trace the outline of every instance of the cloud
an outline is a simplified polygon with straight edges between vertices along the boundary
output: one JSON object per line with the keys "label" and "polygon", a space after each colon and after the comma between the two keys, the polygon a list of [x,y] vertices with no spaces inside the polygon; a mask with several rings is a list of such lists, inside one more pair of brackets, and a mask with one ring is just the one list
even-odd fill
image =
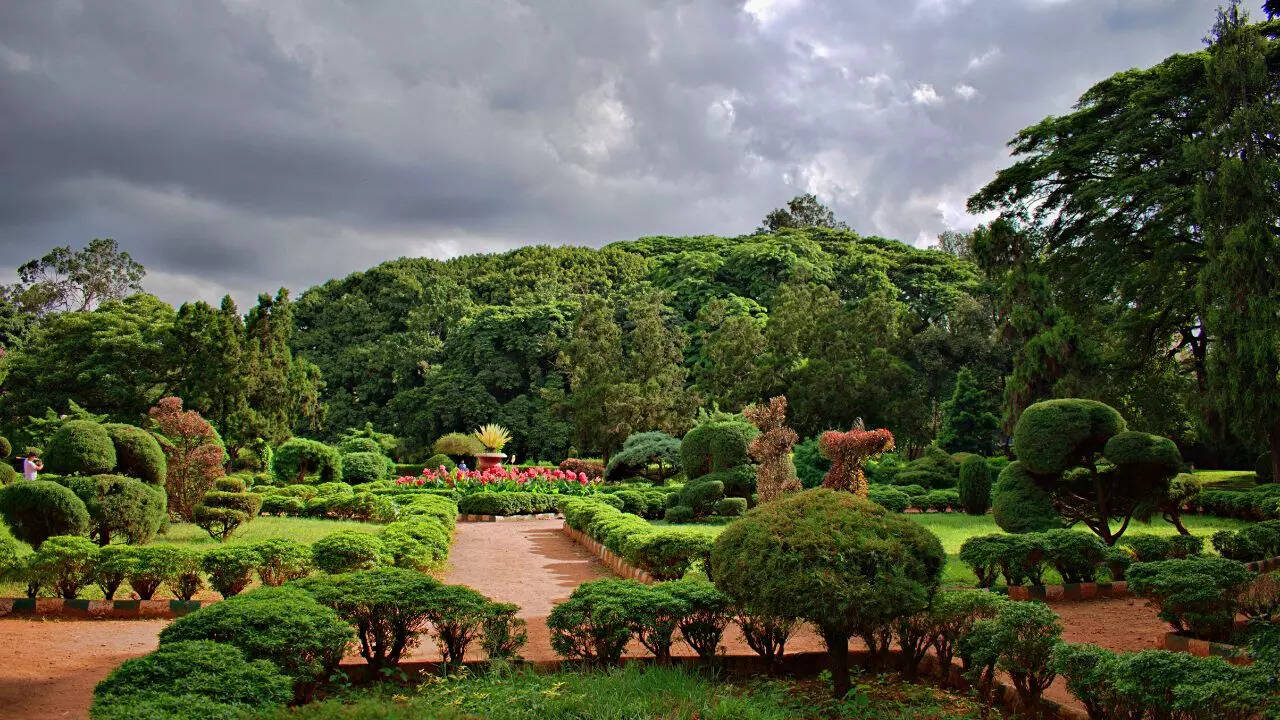
{"label": "cloud", "polygon": [[595,2],[344,3],[337,0],[121,0],[109,4],[53,0],[0,7],[0,142],[6,153],[0,168],[0,268],[12,268],[56,245],[82,246],[94,237],[113,237],[149,268],[148,286],[170,302],[231,292],[242,305],[282,285],[298,289],[406,254],[441,257],[541,243],[598,245],[648,234],[743,233],[797,192],[818,191],[856,230],[914,241],[962,223],[964,200],[1006,162],[1004,144],[1019,128],[1066,109],[1084,88],[1120,69],[1151,64],[1173,52],[1195,50],[1212,18],[1195,0],[1099,0],[1089,3],[1047,3],[1040,0],[922,0],[904,14],[897,3],[826,0],[750,0],[740,3],[602,0]]}

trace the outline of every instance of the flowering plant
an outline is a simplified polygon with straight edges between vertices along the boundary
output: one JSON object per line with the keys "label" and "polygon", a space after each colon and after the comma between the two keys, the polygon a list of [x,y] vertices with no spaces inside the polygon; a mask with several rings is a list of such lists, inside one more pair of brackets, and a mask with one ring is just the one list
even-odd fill
{"label": "flowering plant", "polygon": [[465,495],[480,492],[524,492],[581,496],[595,493],[602,482],[602,478],[591,478],[586,473],[567,471],[549,467],[509,468],[498,466],[484,470],[447,470],[443,465],[436,469],[425,468],[419,476],[402,476],[395,481],[397,486],[404,486],[453,489]]}

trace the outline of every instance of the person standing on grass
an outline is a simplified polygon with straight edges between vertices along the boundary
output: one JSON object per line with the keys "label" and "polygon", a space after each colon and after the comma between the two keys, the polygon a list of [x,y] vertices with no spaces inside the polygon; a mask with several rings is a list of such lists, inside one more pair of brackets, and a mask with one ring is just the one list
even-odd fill
{"label": "person standing on grass", "polygon": [[27,480],[36,480],[39,472],[45,467],[35,451],[29,451],[23,462],[23,477]]}

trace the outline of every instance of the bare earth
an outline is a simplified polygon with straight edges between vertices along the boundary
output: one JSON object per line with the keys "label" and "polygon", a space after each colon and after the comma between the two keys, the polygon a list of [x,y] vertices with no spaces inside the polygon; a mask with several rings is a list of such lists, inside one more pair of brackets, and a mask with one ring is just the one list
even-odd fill
{"label": "bare earth", "polygon": [[[53,620],[0,618],[0,720],[60,720],[85,718],[94,685],[123,660],[153,651],[165,620]],[[469,585],[495,600],[519,604],[528,623],[529,642],[522,654],[530,660],[554,659],[544,617],[580,583],[611,575],[593,556],[562,533],[560,519],[490,523],[460,523],[451,555],[453,566],[445,575],[445,582]],[[1141,599],[1121,599],[1054,604],[1066,627],[1065,639],[1070,642],[1090,642],[1115,650],[1151,649],[1167,627]],[[788,651],[820,650],[821,642],[813,632],[803,632],[789,642]],[[751,653],[739,634],[731,629],[723,643],[729,654]],[[408,654],[414,659],[438,659],[438,652],[429,644]],[[1061,702],[1072,702],[1060,680],[1045,695]],[[644,655],[643,648],[634,642],[629,654]],[[687,647],[679,645],[676,654],[692,654]]]}

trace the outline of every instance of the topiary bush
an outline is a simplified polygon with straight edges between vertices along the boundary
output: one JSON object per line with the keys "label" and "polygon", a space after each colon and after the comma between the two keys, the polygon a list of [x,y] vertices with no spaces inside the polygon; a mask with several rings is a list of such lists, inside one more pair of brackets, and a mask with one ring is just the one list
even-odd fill
{"label": "topiary bush", "polygon": [[14,537],[37,549],[47,538],[58,535],[86,535],[90,528],[90,517],[84,502],[71,490],[55,482],[44,480],[24,481],[0,487],[0,512]]}
{"label": "topiary bush", "polygon": [[874,654],[886,650],[882,632],[898,617],[923,610],[939,584],[945,555],[938,539],[918,524],[849,493],[818,489],[787,497],[754,509],[722,531],[713,544],[709,575],[734,604],[782,618],[806,619],[819,628],[831,656],[836,698],[843,698],[850,688],[847,651],[849,637],[856,634],[868,640]]}
{"label": "topiary bush", "polygon": [[566,601],[555,606],[546,621],[551,634],[551,647],[560,656],[569,659],[581,660],[598,665],[616,665],[632,635],[634,597],[638,596],[636,587],[642,585],[633,580],[603,579],[578,585]]}
{"label": "topiary bush", "polygon": [[133,591],[143,600],[151,600],[161,584],[171,580],[178,572],[177,558],[171,547],[157,546],[129,548],[126,577]]}
{"label": "topiary bush", "polygon": [[39,576],[41,585],[51,587],[64,599],[75,599],[83,587],[92,583],[92,571],[97,558],[98,547],[91,541],[81,536],[52,536],[45,541],[29,561],[28,568],[30,572]]}
{"label": "topiary bush", "polygon": [[225,492],[215,490],[205,494],[200,504],[194,507],[192,513],[192,522],[206,530],[215,539],[224,542],[243,524],[250,521],[258,515],[263,503],[263,496],[257,493],[237,492]]}
{"label": "topiary bush", "polygon": [[1043,534],[1045,559],[1058,571],[1064,583],[1082,583],[1095,581],[1097,569],[1107,557],[1108,548],[1096,535],[1063,529],[1047,531]]}
{"label": "topiary bush", "polygon": [[305,483],[308,475],[319,475],[322,482],[329,482],[339,480],[342,474],[342,459],[337,449],[318,441],[302,438],[292,438],[275,450],[272,460],[272,472],[280,483]]}
{"label": "topiary bush", "polygon": [[703,660],[715,657],[724,629],[730,620],[730,599],[713,584],[701,579],[687,578],[663,583],[662,589],[673,596],[684,605],[683,614],[678,618],[677,626],[686,642]]}
{"label": "topiary bush", "polygon": [[977,455],[970,455],[960,465],[957,485],[961,508],[969,515],[984,515],[991,507],[992,475],[986,459]]}
{"label": "topiary bush", "polygon": [[263,557],[250,545],[231,545],[212,548],[204,553],[201,560],[201,567],[208,576],[210,586],[225,598],[236,595],[242,591],[251,583],[254,573],[263,563]]}
{"label": "topiary bush", "polygon": [[457,465],[447,454],[438,453],[428,458],[423,464],[423,468],[427,468],[437,470],[442,467],[447,471],[451,472],[456,469]]}
{"label": "topiary bush", "polygon": [[179,600],[190,601],[204,586],[204,582],[201,572],[202,553],[198,550],[182,547],[173,546],[164,548],[171,556],[172,570],[170,575],[167,579],[169,588]]}
{"label": "topiary bush", "polygon": [[901,513],[908,509],[911,505],[911,498],[899,489],[889,486],[873,485],[868,487],[868,499],[892,512]]}
{"label": "topiary bush", "polygon": [[120,545],[112,545],[99,548],[91,573],[92,579],[102,592],[105,600],[112,600],[119,587],[126,581],[130,573],[134,557],[129,547]]}
{"label": "topiary bush", "polygon": [[681,578],[695,563],[708,557],[712,544],[712,538],[702,533],[680,530],[662,530],[655,532],[637,533],[627,538],[623,545],[623,555],[628,561],[649,573],[658,580],[673,580]]}
{"label": "topiary bush", "polygon": [[414,569],[425,572],[439,568],[448,555],[451,538],[450,532],[435,519],[419,516],[388,524],[377,538],[381,543],[385,561],[397,567]]}
{"label": "topiary bush", "polygon": [[326,679],[336,668],[354,637],[352,627],[342,620],[334,610],[321,604],[302,590],[286,587],[256,589],[207,606],[175,620],[160,633],[160,648],[181,641],[208,640],[234,645],[243,651],[247,658],[271,661],[293,680],[295,701],[304,701],[310,697],[316,685]]}
{"label": "topiary bush", "polygon": [[437,647],[444,662],[451,665],[460,665],[470,644],[480,635],[489,616],[491,604],[485,596],[470,588],[460,585],[438,585],[431,595],[428,618],[433,628]]}
{"label": "topiary bush", "polygon": [[342,481],[353,485],[381,480],[389,478],[394,468],[394,462],[379,452],[357,452],[342,455]]}
{"label": "topiary bush", "polygon": [[[680,450],[682,441],[660,431],[632,433],[625,440],[622,447],[610,457],[603,476],[608,480],[617,480],[635,475],[639,475],[660,482],[680,472],[682,467]],[[651,472],[650,465],[657,467]]]}
{"label": "topiary bush", "polygon": [[723,418],[708,419],[689,430],[682,439],[680,449],[681,464],[688,478],[692,480],[713,472],[729,470],[750,463],[747,446],[760,433],[757,428],[740,416],[728,416]]}
{"label": "topiary bush", "polygon": [[1214,548],[1224,557],[1245,562],[1259,561],[1280,555],[1280,521],[1266,521],[1243,527],[1238,530],[1223,530],[1215,532],[1211,539]]}
{"label": "topiary bush", "polygon": [[[110,718],[182,717],[189,718],[229,717],[246,710],[264,710],[283,705],[292,698],[292,682],[272,663],[265,660],[248,660],[243,651],[233,645],[203,640],[170,643],[142,657],[126,660],[95,687],[90,716],[95,720]],[[147,710],[177,710],[179,705],[183,711],[168,715],[148,715]],[[198,712],[183,702],[197,697]],[[157,694],[173,698],[157,702]],[[207,714],[210,708],[226,714]],[[207,701],[211,705],[199,705],[199,701]]]}
{"label": "topiary bush", "polygon": [[327,573],[340,573],[371,569],[383,562],[385,549],[382,542],[375,536],[350,530],[345,530],[330,534],[312,544],[313,561],[316,568]]}
{"label": "topiary bush", "polygon": [[489,603],[481,631],[481,646],[490,660],[511,660],[519,658],[519,651],[527,641],[527,622],[517,616],[520,606],[510,603]]}
{"label": "topiary bush", "polygon": [[310,547],[295,541],[282,538],[276,538],[257,542],[250,546],[262,560],[256,569],[260,580],[265,586],[279,586],[289,581],[305,577],[311,573],[313,566],[312,551]]}
{"label": "topiary bush", "polygon": [[110,435],[102,424],[88,420],[71,420],[63,424],[50,440],[44,455],[45,466],[49,472],[64,475],[78,474],[89,475],[108,473],[114,469],[117,463],[116,451]]}
{"label": "topiary bush", "polygon": [[966,654],[975,659],[976,668],[989,674],[993,667],[1004,671],[1012,680],[1022,708],[1031,713],[1038,713],[1042,693],[1052,682],[1056,675],[1052,661],[1055,652],[1061,641],[1063,626],[1057,614],[1045,604],[1037,602],[1008,602],[1000,605],[994,617],[976,621],[966,643]]}
{"label": "topiary bush", "polygon": [[1159,617],[1169,623],[1177,632],[1185,632],[1206,640],[1228,640],[1231,635],[1237,610],[1238,597],[1256,575],[1241,562],[1219,557],[1205,556],[1135,564],[1128,568],[1126,575],[1129,589],[1136,594],[1152,599],[1159,607]]}
{"label": "topiary bush", "polygon": [[150,484],[164,487],[167,470],[167,460],[159,443],[150,432],[131,425],[116,423],[111,423],[103,425],[114,447],[116,458],[115,471],[119,474],[138,479]]}
{"label": "topiary bush", "polygon": [[123,536],[128,544],[144,544],[151,541],[168,520],[167,495],[163,487],[120,475],[97,475],[89,477],[74,477],[63,479],[67,485],[85,505],[90,521],[89,537],[104,546],[110,544],[115,537]]}
{"label": "topiary bush", "polygon": [[473,456],[484,451],[484,447],[473,435],[457,432],[452,432],[438,438],[432,446],[435,453],[456,457]]}
{"label": "topiary bush", "polygon": [[1019,533],[1038,532],[1062,527],[1064,523],[1053,506],[1052,499],[1036,482],[1020,462],[1013,462],[1005,467],[999,475],[993,491],[992,514],[997,525],[1006,532]]}
{"label": "topiary bush", "polygon": [[427,629],[428,623],[438,606],[437,591],[440,586],[439,581],[419,572],[397,568],[380,568],[344,574],[312,577],[297,583],[298,587],[306,591],[322,604],[335,610],[341,618],[357,629],[360,653],[374,671],[397,666],[404,651],[411,649],[418,644],[418,635]]}
{"label": "topiary bush", "polygon": [[999,533],[968,537],[962,544],[958,555],[959,559],[969,567],[977,578],[977,588],[990,588],[999,576],[1001,555],[1004,548],[1002,537]]}
{"label": "topiary bush", "polygon": [[346,455],[360,453],[371,453],[385,456],[381,445],[375,440],[369,437],[357,436],[345,437],[340,440],[337,446],[338,451],[344,458],[344,465]]}

